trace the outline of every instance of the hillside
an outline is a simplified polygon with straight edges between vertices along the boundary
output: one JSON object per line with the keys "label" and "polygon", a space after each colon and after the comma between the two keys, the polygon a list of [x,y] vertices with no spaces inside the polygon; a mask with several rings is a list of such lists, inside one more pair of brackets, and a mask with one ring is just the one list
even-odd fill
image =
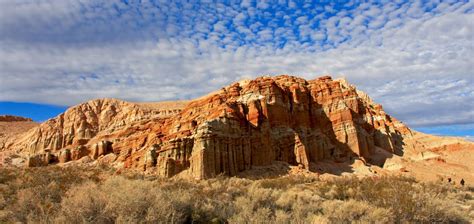
{"label": "hillside", "polygon": [[370,97],[342,79],[333,79],[327,76],[309,80],[291,76],[284,75],[273,77],[262,77],[252,80],[237,82],[205,96],[189,101],[154,103],[134,103],[113,99],[98,99],[72,107],[62,114],[6,142],[2,150],[22,157],[26,166],[44,166],[50,164],[70,165],[77,164],[104,164],[119,169],[132,169],[167,177],[177,176],[201,179],[211,178],[221,174],[229,176],[244,175],[257,175],[266,167],[276,173],[287,172],[329,173],[333,174],[352,173],[364,175],[372,175],[394,172],[412,173],[425,172],[422,164],[432,164],[442,168],[436,173],[429,175],[429,179],[452,176],[465,179],[472,183],[474,179],[469,157],[456,161],[474,150],[472,143],[458,139],[431,136],[416,132],[385,112],[382,106],[372,101]]}
{"label": "hillside", "polygon": [[11,164],[12,160],[11,155],[14,155],[10,152],[1,152],[4,150],[6,142],[11,140],[13,141],[19,135],[39,125],[38,123],[32,121],[32,119],[17,116],[7,115],[0,115],[0,167],[3,164]]}
{"label": "hillside", "polygon": [[0,115],[0,149],[4,147],[3,145],[8,140],[6,139],[12,138],[17,135],[25,132],[32,128],[37,126],[39,124],[35,122],[34,122],[29,118],[25,118],[16,116],[6,115]]}

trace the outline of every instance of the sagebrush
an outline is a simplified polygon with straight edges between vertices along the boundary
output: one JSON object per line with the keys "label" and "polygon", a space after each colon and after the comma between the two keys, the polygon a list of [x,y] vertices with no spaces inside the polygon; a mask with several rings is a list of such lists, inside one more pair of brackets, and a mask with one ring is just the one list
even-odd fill
{"label": "sagebrush", "polygon": [[222,177],[200,181],[176,179],[165,179],[134,173],[115,174],[113,170],[102,168],[88,168],[51,166],[42,168],[22,169],[0,169],[0,223],[204,223],[404,223],[408,222],[425,223],[470,223],[474,218],[474,202],[472,189],[461,188],[442,183],[420,183],[408,177],[396,177],[338,178],[328,181],[321,181],[316,178],[297,176],[287,176],[271,179],[254,180]]}

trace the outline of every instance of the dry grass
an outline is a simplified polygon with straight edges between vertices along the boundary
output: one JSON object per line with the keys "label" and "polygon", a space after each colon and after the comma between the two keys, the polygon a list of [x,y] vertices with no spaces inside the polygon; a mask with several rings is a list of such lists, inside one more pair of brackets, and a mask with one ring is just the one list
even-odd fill
{"label": "dry grass", "polygon": [[113,171],[102,168],[63,168],[52,166],[43,168],[27,169],[0,169],[0,223],[26,222],[31,223],[264,223],[402,223],[410,222],[423,223],[468,223],[474,220],[474,207],[473,190],[458,188],[441,183],[419,183],[412,179],[402,177],[364,178],[341,178],[330,181],[323,182],[316,179],[298,176],[282,177],[274,179],[254,180],[221,177],[204,181],[196,181],[172,179],[164,179],[133,173],[115,175]]}

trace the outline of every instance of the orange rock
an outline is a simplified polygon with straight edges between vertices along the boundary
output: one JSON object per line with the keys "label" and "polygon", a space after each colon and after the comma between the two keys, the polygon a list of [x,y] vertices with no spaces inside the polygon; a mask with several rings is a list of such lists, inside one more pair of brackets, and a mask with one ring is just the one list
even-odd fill
{"label": "orange rock", "polygon": [[65,163],[71,160],[71,153],[69,149],[64,149],[60,151],[59,150],[59,155],[58,157],[59,163]]}
{"label": "orange rock", "polygon": [[[169,103],[131,103],[113,99],[102,99],[90,101],[68,109],[65,113],[47,121],[17,138],[9,144],[6,150],[15,150],[29,155],[42,154],[47,147],[54,152],[70,148],[70,160],[77,160],[90,153],[91,158],[96,159],[105,154],[114,153],[112,163],[122,163],[124,168],[139,169],[156,169],[156,173],[168,177],[184,172],[197,179],[210,178],[220,174],[233,175],[256,166],[270,165],[274,161],[282,161],[308,169],[310,164],[323,160],[346,161],[355,156],[369,159],[377,146],[394,154],[403,151],[403,139],[410,136],[410,129],[385,113],[380,105],[376,104],[366,95],[342,79],[333,79],[327,76],[308,81],[297,77],[284,75],[273,77],[262,77],[252,80],[233,84],[211,94],[189,102]],[[60,161],[67,161],[68,156],[62,153]]]}

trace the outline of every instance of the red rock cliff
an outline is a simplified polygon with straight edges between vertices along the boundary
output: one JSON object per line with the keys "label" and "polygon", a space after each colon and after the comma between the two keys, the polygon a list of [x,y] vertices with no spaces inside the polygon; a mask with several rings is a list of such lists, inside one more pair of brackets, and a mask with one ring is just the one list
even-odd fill
{"label": "red rock cliff", "polygon": [[28,166],[46,165],[57,162],[66,162],[84,157],[101,160],[105,159],[111,164],[118,167],[144,169],[169,177],[182,172],[199,179],[213,177],[219,174],[233,175],[256,166],[268,165],[275,161],[282,161],[310,169],[311,164],[324,160],[345,161],[358,156],[370,163],[376,147],[380,147],[391,153],[402,154],[404,147],[404,138],[411,137],[411,130],[384,112],[381,105],[375,103],[366,95],[344,80],[333,80],[327,76],[308,81],[297,77],[283,75],[274,77],[261,77],[254,80],[238,82],[211,94],[189,102],[182,102],[178,104],[143,105],[115,100],[95,100],[74,107],[59,116],[44,123],[8,144],[5,149],[16,151],[29,157]]}

